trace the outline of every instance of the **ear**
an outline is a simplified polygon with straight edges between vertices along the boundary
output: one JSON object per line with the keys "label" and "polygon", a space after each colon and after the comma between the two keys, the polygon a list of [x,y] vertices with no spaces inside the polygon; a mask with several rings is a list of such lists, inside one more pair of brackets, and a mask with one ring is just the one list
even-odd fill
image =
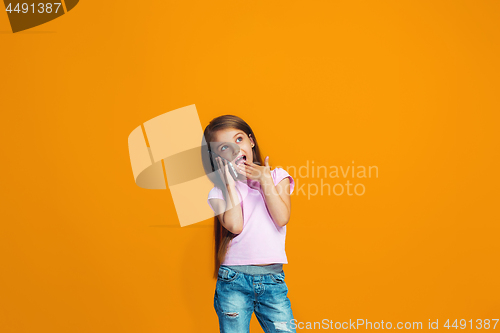
{"label": "ear", "polygon": [[250,140],[252,145],[254,145],[253,149],[254,147],[255,149],[255,143],[253,139],[251,132],[249,135],[248,133],[248,136]]}

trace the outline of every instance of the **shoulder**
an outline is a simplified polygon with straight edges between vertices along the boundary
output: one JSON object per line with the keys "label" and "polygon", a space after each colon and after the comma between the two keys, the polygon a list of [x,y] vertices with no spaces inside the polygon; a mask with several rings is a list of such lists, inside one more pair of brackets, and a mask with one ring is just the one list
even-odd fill
{"label": "shoulder", "polygon": [[224,197],[221,189],[217,188],[219,187],[214,186],[210,191],[208,195],[208,199],[216,198],[219,199],[224,199]]}
{"label": "shoulder", "polygon": [[279,184],[283,179],[288,178],[290,182],[290,195],[293,191],[294,187],[294,181],[292,176],[285,170],[283,168],[277,167],[271,171],[271,174],[275,185]]}
{"label": "shoulder", "polygon": [[[210,207],[214,212],[215,214],[216,210],[210,201],[212,199],[219,199],[224,200],[224,197],[222,192],[218,187],[214,186],[210,191],[208,195],[207,202]],[[215,206],[215,203],[214,204]]]}

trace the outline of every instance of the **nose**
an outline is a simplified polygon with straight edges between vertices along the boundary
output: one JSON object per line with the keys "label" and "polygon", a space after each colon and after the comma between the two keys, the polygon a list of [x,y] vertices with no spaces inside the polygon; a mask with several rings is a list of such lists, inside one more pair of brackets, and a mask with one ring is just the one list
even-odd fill
{"label": "nose", "polygon": [[241,148],[237,145],[231,145],[231,149],[233,157],[234,158],[235,158],[239,155],[240,149]]}

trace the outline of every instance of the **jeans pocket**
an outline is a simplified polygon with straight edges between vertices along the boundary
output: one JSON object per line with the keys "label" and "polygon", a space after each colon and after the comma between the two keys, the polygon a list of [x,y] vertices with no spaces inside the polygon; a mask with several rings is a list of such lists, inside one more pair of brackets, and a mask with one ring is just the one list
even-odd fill
{"label": "jeans pocket", "polygon": [[233,281],[239,276],[239,272],[237,272],[227,267],[222,267],[222,265],[219,269],[218,274],[218,280],[225,282],[229,282]]}
{"label": "jeans pocket", "polygon": [[270,274],[271,279],[276,283],[281,284],[285,283],[285,275],[283,271],[281,273],[275,274]]}

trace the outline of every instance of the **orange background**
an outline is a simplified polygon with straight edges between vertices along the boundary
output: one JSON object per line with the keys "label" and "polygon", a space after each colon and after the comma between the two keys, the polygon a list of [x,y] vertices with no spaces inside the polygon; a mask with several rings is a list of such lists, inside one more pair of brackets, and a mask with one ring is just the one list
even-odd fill
{"label": "orange background", "polygon": [[[475,319],[500,318],[498,195],[499,181],[498,127],[500,62],[500,4],[496,1],[367,1],[280,1],[262,2],[224,1],[86,1],[61,18],[24,32],[12,35],[5,11],[0,16],[1,59],[2,161],[1,287],[0,332],[218,332],[218,322],[213,306],[212,220],[180,228],[169,191],[141,189],[134,183],[126,141],[131,130],[155,116],[195,103],[204,128],[213,117],[230,113],[242,117],[253,127],[264,154],[269,155],[271,165],[300,166],[314,160],[315,165],[377,165],[380,177],[364,180],[367,192],[362,196],[293,196],[286,248],[289,264],[284,266],[294,315],[298,321],[367,319],[373,322],[422,321],[426,330],[428,320]],[[255,316],[250,330],[261,331]]]}

